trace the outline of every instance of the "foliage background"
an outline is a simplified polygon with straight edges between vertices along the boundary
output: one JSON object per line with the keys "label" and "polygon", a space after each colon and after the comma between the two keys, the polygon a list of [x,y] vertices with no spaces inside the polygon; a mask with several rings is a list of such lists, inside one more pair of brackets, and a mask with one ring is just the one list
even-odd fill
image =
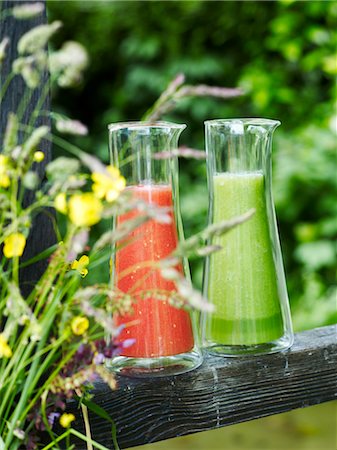
{"label": "foliage background", "polygon": [[[282,125],[275,134],[274,159],[274,193],[294,323],[297,330],[337,322],[335,277],[336,199],[337,188],[336,171],[336,116],[335,103],[337,3],[328,1],[220,2],[200,1],[48,1],[49,19],[60,19],[64,24],[58,40],[77,39],[89,50],[91,63],[84,81],[76,90],[54,92],[53,107],[81,120],[89,126],[91,136],[81,144],[107,162],[108,157],[106,125],[110,122],[139,119],[177,73],[185,72],[188,83],[203,83],[226,86],[242,86],[246,92],[246,96],[225,102],[213,99],[186,99],[173,114],[168,115],[165,119],[188,123],[187,131],[183,133],[181,143],[203,149],[203,121],[212,118],[239,117],[268,117],[281,119]],[[207,187],[204,161],[181,160],[180,175],[183,217],[187,236],[204,227],[207,220]],[[198,287],[201,283],[202,262],[192,265],[193,280]]]}
{"label": "foliage background", "polygon": [[[273,162],[274,166],[274,194],[295,330],[300,330],[337,322],[335,273],[336,261],[335,242],[337,234],[336,115],[336,89],[337,61],[336,49],[337,3],[333,1],[191,1],[48,1],[49,20],[61,20],[64,24],[56,44],[65,40],[77,40],[85,45],[90,54],[91,64],[83,82],[76,90],[54,92],[53,108],[89,125],[90,137],[76,143],[108,162],[107,126],[110,122],[139,119],[177,73],[185,72],[188,83],[204,83],[223,86],[242,86],[246,92],[245,96],[225,102],[213,99],[185,100],[173,114],[164,119],[187,123],[188,127],[182,136],[181,143],[203,149],[203,121],[212,118],[241,117],[267,117],[281,119],[282,125],[275,133]],[[185,160],[180,162],[182,213],[187,236],[203,228],[207,221],[207,193],[205,163],[199,161]],[[193,282],[200,288],[202,265],[199,261],[192,265]]]}

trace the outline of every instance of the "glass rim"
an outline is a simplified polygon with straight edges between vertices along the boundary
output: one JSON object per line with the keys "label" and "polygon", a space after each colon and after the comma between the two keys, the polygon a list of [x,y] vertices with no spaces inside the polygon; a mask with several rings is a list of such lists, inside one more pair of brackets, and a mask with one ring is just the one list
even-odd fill
{"label": "glass rim", "polygon": [[127,121],[125,122],[119,122],[111,123],[107,125],[109,131],[113,131],[130,128],[134,129],[145,128],[168,128],[180,130],[184,130],[187,126],[186,124],[180,124],[172,122],[166,121]]}
{"label": "glass rim", "polygon": [[213,119],[204,121],[205,126],[206,125],[223,125],[227,123],[238,123],[256,125],[272,125],[277,126],[281,125],[281,121],[277,119],[261,118],[256,118],[252,117],[254,118],[239,118],[217,119]]}

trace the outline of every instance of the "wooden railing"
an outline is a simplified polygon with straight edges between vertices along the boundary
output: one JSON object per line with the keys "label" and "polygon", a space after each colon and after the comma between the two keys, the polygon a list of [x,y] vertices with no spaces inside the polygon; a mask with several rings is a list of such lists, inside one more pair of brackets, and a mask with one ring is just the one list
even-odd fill
{"label": "wooden railing", "polygon": [[[161,378],[138,379],[119,376],[117,390],[113,391],[103,382],[96,384],[94,401],[107,411],[116,424],[118,441],[121,448],[129,447],[213,429],[266,416],[280,413],[337,399],[337,325],[302,332],[295,335],[295,342],[291,349],[285,352],[256,357],[226,358],[206,355],[203,365],[199,368],[183,375]],[[111,425],[94,414],[89,415],[94,439],[112,449]],[[83,430],[83,423],[79,409],[73,403],[68,406],[78,419],[75,426]],[[79,440],[76,444],[76,450],[85,450],[87,446]]]}

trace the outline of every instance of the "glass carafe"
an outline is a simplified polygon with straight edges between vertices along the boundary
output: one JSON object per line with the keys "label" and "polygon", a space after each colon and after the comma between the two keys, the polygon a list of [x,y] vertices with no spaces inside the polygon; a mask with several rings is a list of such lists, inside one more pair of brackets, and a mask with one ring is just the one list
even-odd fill
{"label": "glass carafe", "polygon": [[224,235],[213,239],[212,244],[220,245],[222,249],[208,257],[205,264],[203,288],[204,294],[215,307],[214,313],[203,314],[203,345],[213,353],[230,356],[238,356],[248,354],[270,353],[289,348],[293,341],[292,328],[288,298],[271,188],[271,153],[273,132],[280,122],[275,120],[261,119],[227,119],[205,121],[209,199],[209,224],[217,223],[242,214],[251,209],[255,210],[254,215],[247,221]]}
{"label": "glass carafe", "polygon": [[[146,221],[130,233],[127,240],[117,244],[113,259],[113,280],[115,287],[125,293],[129,293],[133,298],[132,312],[115,317],[116,325],[125,325],[119,340],[134,340],[133,344],[123,349],[122,354],[109,362],[110,367],[119,373],[132,376],[169,375],[186,372],[193,369],[201,364],[202,358],[198,345],[198,335],[194,315],[191,311],[174,307],[169,297],[176,293],[175,283],[164,278],[155,264],[169,256],[175,250],[179,239],[183,239],[183,232],[179,206],[178,181],[178,161],[173,151],[177,148],[179,135],[186,126],[167,122],[144,123],[140,122],[109,124],[109,137],[111,160],[112,164],[119,168],[126,181],[131,200],[135,200],[159,207],[167,208],[171,223],[161,223],[153,219]],[[115,223],[116,227],[143,214],[141,208],[117,216]],[[188,261],[183,259],[175,268],[190,280]]]}

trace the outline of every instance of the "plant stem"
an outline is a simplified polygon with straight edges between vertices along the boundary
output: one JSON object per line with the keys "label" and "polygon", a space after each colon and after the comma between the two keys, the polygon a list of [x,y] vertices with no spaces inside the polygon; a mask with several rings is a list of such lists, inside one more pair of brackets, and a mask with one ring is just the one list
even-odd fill
{"label": "plant stem", "polygon": [[26,408],[21,415],[21,420],[24,420],[28,412],[34,405],[41,396],[43,392],[43,391],[47,389],[54,378],[58,375],[60,371],[71,358],[74,354],[76,352],[76,348],[73,350],[68,352],[66,357],[62,359],[56,368],[49,377],[40,389],[39,389],[34,397]]}
{"label": "plant stem", "polygon": [[51,449],[54,445],[55,444],[67,438],[71,432],[69,428],[68,430],[61,435],[56,438],[50,443],[46,446],[41,449],[43,450],[47,450]]}
{"label": "plant stem", "polygon": [[48,94],[50,91],[50,84],[47,80],[44,84],[42,92],[34,109],[32,113],[31,114],[28,126],[33,127],[34,127],[35,120],[36,120],[39,115],[39,113],[43,104],[46,99]]}
{"label": "plant stem", "polygon": [[[18,422],[18,420],[23,409],[27,403],[27,401],[39,380],[36,377],[36,373],[38,370],[38,366],[40,362],[40,358],[36,358],[33,362],[28,373],[28,375],[25,381],[23,389],[18,403],[11,418],[9,426],[9,432],[6,439],[5,443],[9,449],[13,436],[13,432],[16,427],[21,425],[21,422],[26,416]],[[41,351],[44,346],[48,336],[50,328],[53,322],[49,322],[45,320],[41,323],[41,327],[44,333],[42,337],[37,346],[37,351]],[[55,313],[59,304],[56,296],[48,308],[52,311],[53,316],[55,316]]]}
{"label": "plant stem", "polygon": [[6,78],[6,79],[2,86],[0,93],[0,103],[1,103],[9,86],[15,75],[12,71]]}
{"label": "plant stem", "polygon": [[53,440],[55,439],[55,435],[53,432],[51,427],[50,427],[46,411],[46,407],[47,407],[46,403],[48,395],[49,390],[45,390],[41,396],[41,413],[43,421],[45,425],[47,431],[51,439]]}
{"label": "plant stem", "polygon": [[108,448],[87,437],[81,433],[74,429],[70,428],[65,432],[61,435],[59,436],[46,446],[41,449],[42,450],[48,450],[52,448],[54,444],[61,441],[65,439],[71,434],[79,438],[88,443],[89,442],[96,448],[99,450],[109,450]]}
{"label": "plant stem", "polygon": [[24,94],[17,109],[17,117],[19,122],[21,122],[24,116],[24,114],[26,110],[26,108],[31,99],[33,92],[33,90],[26,87]]}
{"label": "plant stem", "polygon": [[[89,419],[88,410],[87,406],[82,403],[81,406],[82,411],[83,415],[83,420],[84,420],[86,436],[91,440],[92,436],[91,435],[90,423]],[[91,442],[89,440],[87,443],[87,450],[93,450],[93,447]]]}

